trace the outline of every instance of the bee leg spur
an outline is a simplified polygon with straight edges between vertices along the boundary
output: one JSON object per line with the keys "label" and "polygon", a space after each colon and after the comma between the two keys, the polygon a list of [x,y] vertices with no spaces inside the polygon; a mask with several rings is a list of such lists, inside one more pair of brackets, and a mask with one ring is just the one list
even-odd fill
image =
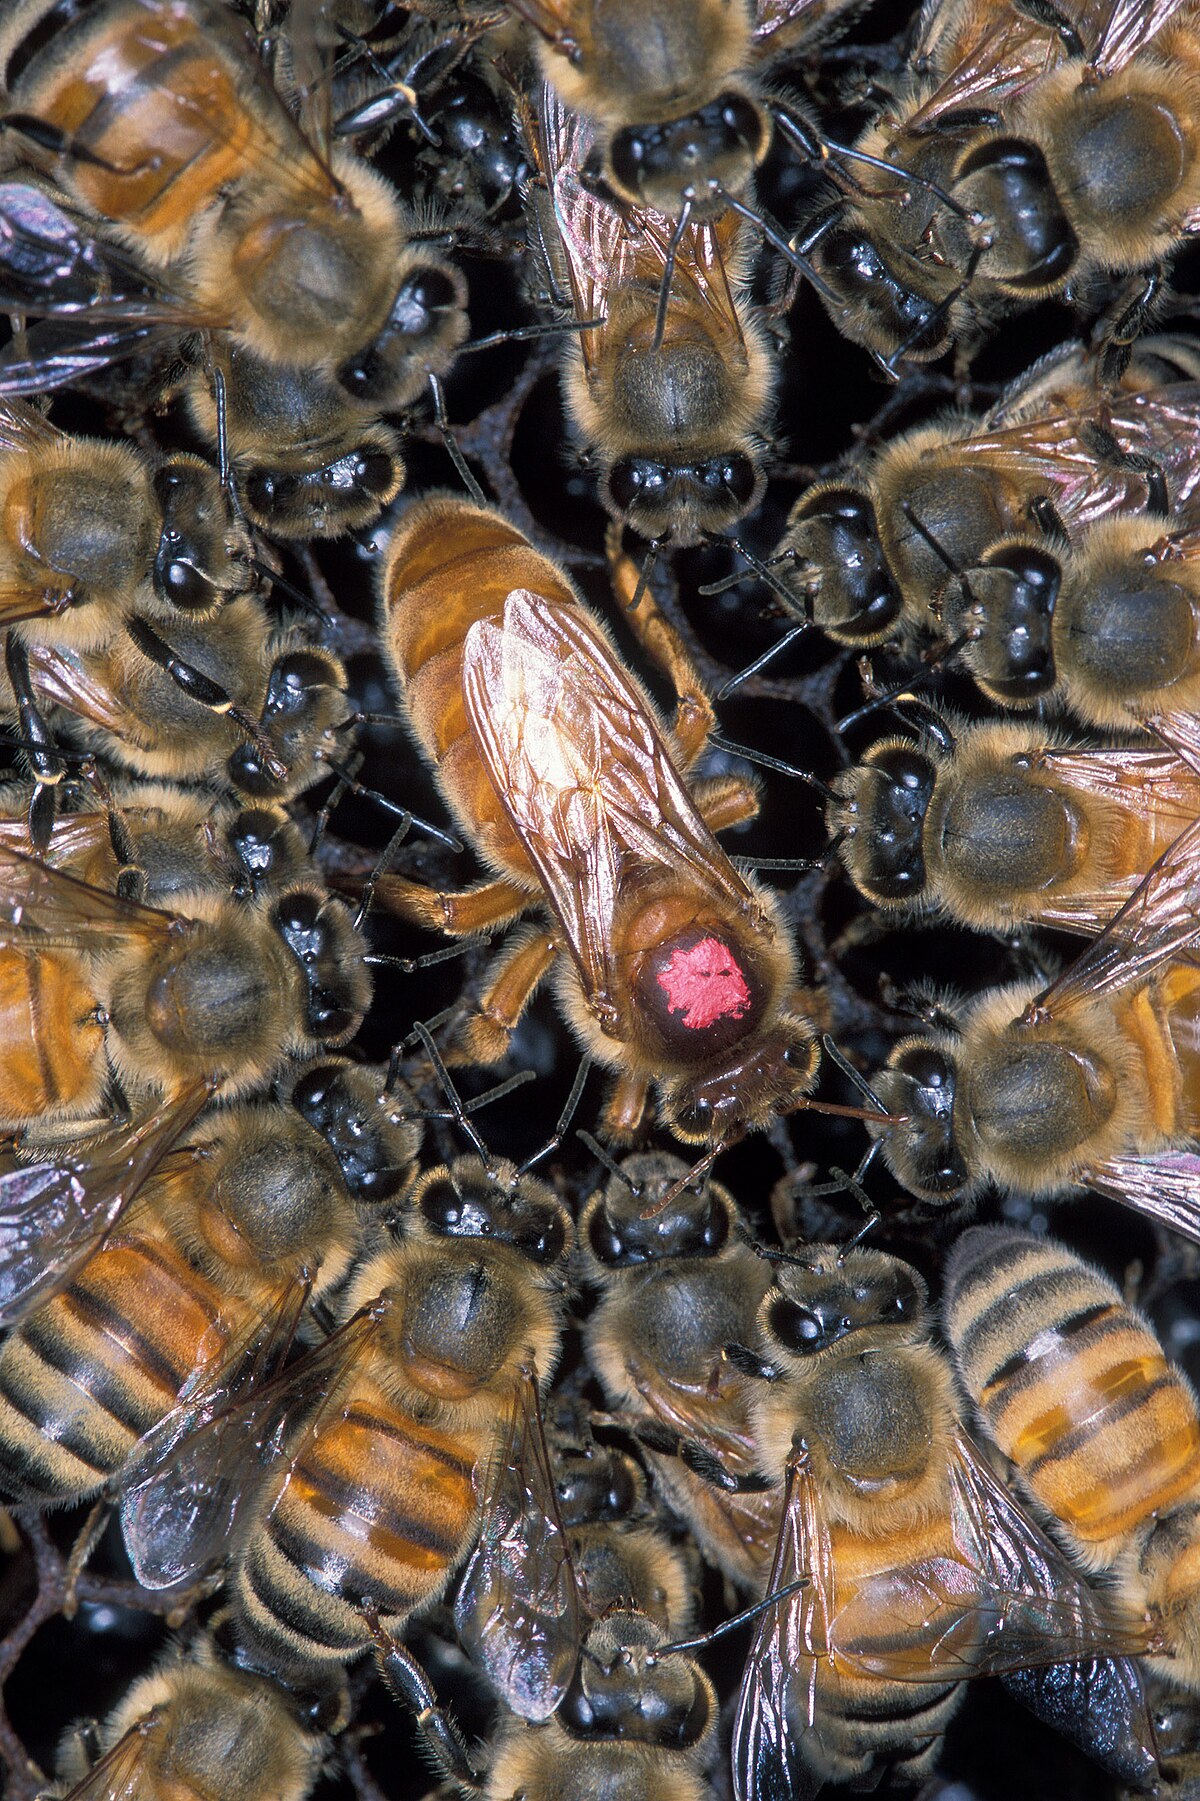
{"label": "bee leg spur", "polygon": [[756,817],[759,810],[759,798],[754,786],[736,776],[719,776],[705,779],[692,784],[692,796],[706,824],[712,832],[718,832],[748,821]]}
{"label": "bee leg spur", "polygon": [[384,875],[376,882],[375,899],[382,907],[414,923],[438,929],[451,936],[467,936],[504,925],[518,914],[528,902],[528,897],[513,884],[502,880],[491,881],[462,891],[441,891],[395,875]]}
{"label": "bee leg spur", "polygon": [[378,1625],[375,1630],[375,1661],[381,1680],[400,1706],[411,1712],[439,1768],[456,1782],[476,1790],[482,1781],[471,1760],[460,1731],[449,1713],[440,1706],[425,1672],[409,1651]]}
{"label": "bee leg spur", "polygon": [[603,1136],[612,1143],[627,1144],[634,1142],[640,1135],[644,1125],[649,1104],[650,1084],[645,1078],[634,1076],[622,1076],[614,1083],[603,1111],[601,1124]]}

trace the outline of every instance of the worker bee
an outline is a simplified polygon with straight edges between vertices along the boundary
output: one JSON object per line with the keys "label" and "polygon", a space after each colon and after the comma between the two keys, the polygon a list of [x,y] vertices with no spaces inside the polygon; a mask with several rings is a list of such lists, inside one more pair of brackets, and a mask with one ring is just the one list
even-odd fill
{"label": "worker bee", "polygon": [[825,820],[850,878],[865,897],[888,912],[932,910],[975,929],[1005,933],[1026,924],[1097,933],[1127,900],[1159,857],[1200,815],[1200,776],[1190,762],[1170,751],[1126,748],[1083,749],[1050,732],[1016,723],[977,724],[952,735],[948,722],[935,718],[921,739],[893,737],[874,744],[862,762],[836,776]]}
{"label": "worker bee", "polygon": [[715,219],[726,209],[728,196],[743,194],[772,143],[772,116],[758,88],[756,72],[768,58],[819,34],[847,7],[836,0],[703,0],[691,6],[672,0],[607,4],[599,0],[507,0],[511,11],[531,27],[541,72],[566,110],[594,121],[595,140],[588,169],[625,208],[648,208],[674,219],[687,207],[698,218]]}
{"label": "worker bee", "polygon": [[648,538],[686,545],[728,528],[759,501],[764,488],[763,439],[774,381],[766,337],[747,296],[747,226],[736,212],[686,225],[681,235],[666,216],[643,207],[621,212],[592,193],[582,178],[589,140],[587,125],[547,94],[540,124],[543,167],[577,321],[598,321],[576,335],[564,354],[563,392],[574,430],[598,465],[601,501],[609,512]]}
{"label": "worker bee", "polygon": [[[94,1217],[95,1247],[83,1263],[73,1246],[71,1275],[46,1254],[35,1284],[39,1296],[59,1285],[0,1346],[0,1488],[19,1503],[44,1505],[77,1501],[163,1455],[179,1436],[249,1380],[262,1378],[287,1350],[307,1301],[332,1289],[346,1275],[363,1230],[337,1156],[313,1123],[311,1099],[330,1073],[320,1064],[300,1070],[291,1093],[310,1106],[245,1102],[212,1114],[190,1134],[190,1155],[176,1157],[147,1182],[114,1231],[103,1212]],[[410,1170],[420,1131],[409,1123],[403,1147]]]}
{"label": "worker bee", "polygon": [[178,1795],[220,1794],[224,1801],[305,1801],[319,1775],[324,1753],[322,1729],[336,1723],[336,1713],[327,1701],[308,1707],[271,1680],[221,1660],[209,1640],[202,1640],[191,1653],[170,1652],[158,1669],[137,1681],[99,1728],[97,1760],[88,1754],[83,1733],[69,1733],[59,1758],[64,1781],[50,1793],[68,1801],[163,1801]]}
{"label": "worker bee", "polygon": [[769,1567],[779,1524],[779,1490],[718,1486],[729,1478],[748,1478],[759,1470],[746,1379],[726,1356],[726,1347],[751,1342],[757,1309],[771,1281],[769,1265],[750,1248],[737,1204],[725,1188],[709,1179],[688,1187],[686,1166],[676,1157],[651,1152],[623,1159],[616,1174],[586,1203],[578,1224],[587,1275],[601,1287],[601,1300],[587,1322],[588,1358],[619,1421],[639,1437],[654,1479],[673,1511],[688,1522],[701,1553],[739,1586],[761,1588]]}
{"label": "worker bee", "polygon": [[756,1383],[753,1407],[760,1451],[771,1469],[785,1472],[782,1519],[768,1593],[808,1578],[805,1586],[762,1616],[743,1679],[733,1742],[734,1792],[740,1801],[763,1795],[812,1795],[827,1779],[863,1787],[888,1769],[911,1783],[928,1773],[968,1678],[1043,1665],[1102,1663],[1085,1695],[1098,1708],[1120,1696],[1126,1710],[1097,1718],[1095,1740],[1113,1771],[1142,1778],[1155,1767],[1137,1672],[1124,1660],[1151,1640],[1138,1615],[1110,1615],[990,1470],[960,1421],[950,1364],[931,1342],[925,1284],[911,1267],[883,1253],[815,1245],[781,1271],[760,1307],[758,1344],[770,1360],[772,1379]]}
{"label": "worker bee", "polygon": [[358,399],[382,407],[402,404],[411,394],[414,314],[428,327],[423,286],[431,281],[458,298],[457,342],[465,335],[462,276],[412,245],[400,201],[387,182],[356,157],[329,149],[317,101],[295,121],[266,77],[250,31],[232,11],[209,0],[110,0],[80,16],[60,17],[50,0],[23,0],[0,29],[0,67],[8,131],[21,134],[33,161],[48,157],[74,202],[110,224],[149,267],[179,274],[192,326],[221,330],[268,363],[319,370]]}
{"label": "worker bee", "polygon": [[1112,395],[1101,396],[1082,352],[1057,353],[1011,390],[983,422],[962,413],[915,429],[881,446],[864,465],[812,486],[795,502],[778,554],[778,581],[798,612],[850,647],[868,649],[895,635],[948,630],[938,608],[958,569],[973,566],[996,543],[1029,531],[1040,516],[1073,531],[1112,515],[1144,509],[1186,522],[1195,508],[1197,462],[1191,450],[1200,421],[1200,389],[1179,340],[1164,337],[1141,351]]}
{"label": "worker bee", "polygon": [[828,311],[845,334],[869,348],[893,375],[900,359],[929,360],[954,343],[973,343],[993,316],[1063,293],[1080,299],[1098,279],[1135,272],[1163,259],[1193,227],[1200,183],[1193,147],[1197,127],[1191,100],[1196,64],[1189,0],[1171,0],[1161,7],[1122,6],[1038,12],[956,7],[939,55],[962,56],[959,64],[941,62],[931,83],[915,80],[859,139],[856,149],[905,172],[872,195],[840,199],[819,214],[797,240],[801,254],[811,258]]}
{"label": "worker bee", "polygon": [[1099,522],[1065,546],[1016,537],[993,544],[972,567],[953,577],[941,602],[942,628],[961,644],[961,660],[986,696],[1005,706],[1028,706],[1044,699],[1070,709],[1083,722],[1102,729],[1126,730],[1155,719],[1167,735],[1189,736],[1200,690],[1200,626],[1200,535],[1193,526],[1165,530],[1160,520],[1116,516]]}
{"label": "worker bee", "polygon": [[1149,1613],[1160,1626],[1166,1648],[1152,1666],[1170,1685],[1200,1690],[1200,1596],[1196,1571],[1200,1529],[1200,1419],[1192,1386],[1166,1356],[1147,1319],[1126,1304],[1117,1285],[1062,1244],[1005,1226],[969,1229],[952,1246],[945,1271],[944,1320],[960,1377],[987,1430],[1013,1466],[1020,1484],[1086,1570],[1108,1573],[1130,1610]]}
{"label": "worker bee", "polygon": [[[570,1682],[578,1645],[577,1600],[569,1549],[558,1517],[539,1399],[558,1356],[564,1260],[572,1242],[569,1217],[547,1188],[501,1164],[491,1171],[469,1157],[425,1175],[407,1200],[403,1238],[363,1262],[344,1293],[342,1326],[300,1362],[185,1440],[169,1469],[128,1490],[121,1509],[125,1536],[139,1581],[166,1587],[233,1554],[231,1585],[239,1642],[257,1665],[286,1676],[351,1659],[437,1600],[464,1564],[455,1615],[487,1672],[510,1703],[541,1719],[551,1712]],[[385,1663],[394,1678],[417,1667],[391,1642]],[[478,1643],[470,1640],[470,1622],[485,1622]],[[529,1633],[537,1633],[538,1658],[529,1656]]]}
{"label": "worker bee", "polygon": [[233,1100],[268,1078],[290,1052],[306,1055],[350,1038],[364,1017],[371,995],[362,939],[344,908],[310,880],[248,905],[209,891],[181,897],[170,911],[86,885],[66,873],[0,845],[0,966],[3,976],[4,1055],[0,1060],[0,1115],[26,1160],[1,1175],[0,1313],[16,1318],[75,1273],[213,1093]]}
{"label": "worker bee", "polygon": [[655,1082],[663,1121],[686,1142],[722,1142],[797,1106],[813,1083],[819,1053],[814,1027],[801,1005],[793,946],[773,898],[729,864],[711,829],[753,815],[754,793],[735,779],[684,786],[711,724],[711,709],[681,646],[647,601],[630,617],[675,681],[681,704],[672,733],[588,614],[567,577],[498,513],[450,497],[432,497],[409,509],[396,529],[381,576],[382,634],[416,738],[454,815],[496,877],[462,894],[439,893],[385,874],[375,888],[381,903],[417,922],[463,936],[506,923],[536,900],[551,908],[554,924],[518,938],[461,1029],[465,1056],[498,1060],[538,981],[554,968],[562,1008],[591,1057],[620,1074],[606,1114],[606,1130],[619,1140],[638,1132]]}
{"label": "worker bee", "polygon": [[873,1086],[883,1105],[897,1115],[890,1124],[867,1122],[894,1174],[909,1191],[933,1203],[969,1202],[991,1181],[1006,1190],[1040,1198],[1082,1185],[1111,1196],[1192,1238],[1200,1236],[1196,1156],[1190,1147],[1198,1128],[1194,1089],[1194,1018],[1199,974],[1192,951],[1198,927],[1194,898],[1197,826],[1194,822],[1164,853],[1104,931],[1047,989],[1028,981],[983,992],[956,1017],[944,1012],[932,1032],[900,1041]]}

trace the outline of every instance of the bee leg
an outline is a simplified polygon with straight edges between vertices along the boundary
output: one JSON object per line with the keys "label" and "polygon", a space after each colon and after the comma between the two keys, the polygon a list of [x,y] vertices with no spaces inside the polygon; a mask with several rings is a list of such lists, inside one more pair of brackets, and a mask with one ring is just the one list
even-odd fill
{"label": "bee leg", "polygon": [[380,1626],[375,1627],[375,1662],[382,1681],[399,1705],[412,1713],[438,1767],[457,1782],[471,1789],[479,1789],[482,1779],[472,1762],[460,1731],[449,1712],[440,1706],[426,1673],[410,1652]]}
{"label": "bee leg", "polygon": [[646,655],[669,680],[676,696],[676,712],[672,727],[685,771],[697,760],[715,723],[715,715],[697,668],[678,631],[667,621],[636,564],[622,548],[620,524],[614,522],[606,535],[606,551],[614,594],[623,604],[625,618]]}
{"label": "bee leg", "polygon": [[57,791],[66,772],[66,762],[41,711],[34,688],[26,648],[23,642],[10,631],[5,634],[5,664],[17,709],[21,748],[34,781],[34,788],[28,811],[28,830],[32,847],[39,855],[48,848],[57,812]]}
{"label": "bee leg", "polygon": [[728,1469],[712,1451],[697,1441],[688,1439],[654,1422],[629,1423],[627,1428],[636,1441],[655,1454],[678,1458],[690,1470],[704,1481],[726,1493],[762,1493],[775,1485],[771,1478],[754,1473],[739,1475]]}
{"label": "bee leg", "polygon": [[601,1128],[605,1137],[612,1143],[626,1144],[636,1141],[643,1131],[649,1104],[650,1084],[645,1078],[629,1075],[621,1075],[614,1084],[602,1113]]}
{"label": "bee leg", "polygon": [[64,1597],[61,1609],[63,1617],[69,1620],[74,1618],[78,1606],[77,1583],[109,1522],[112,1511],[107,1497],[102,1495],[90,1511],[71,1549],[65,1571]]}
{"label": "bee leg", "polygon": [[691,789],[691,795],[707,826],[714,832],[751,820],[757,816],[760,805],[758,793],[750,783],[733,776],[707,778],[694,784]]}
{"label": "bee leg", "polygon": [[260,724],[235,703],[225,689],[202,671],[178,657],[145,619],[135,614],[126,620],[126,630],[140,652],[166,673],[189,698],[217,713],[224,713],[259,753],[269,774],[277,781],[285,779],[289,773]]}
{"label": "bee leg", "polygon": [[468,1055],[482,1062],[499,1061],[505,1053],[511,1034],[558,953],[559,940],[552,934],[539,930],[532,935],[519,937],[502,956],[497,970],[462,1027],[461,1041]]}
{"label": "bee leg", "polygon": [[505,880],[488,881],[462,891],[442,891],[395,875],[385,874],[375,884],[375,899],[377,904],[411,922],[441,931],[451,936],[468,936],[498,928],[511,922],[529,903],[529,895]]}

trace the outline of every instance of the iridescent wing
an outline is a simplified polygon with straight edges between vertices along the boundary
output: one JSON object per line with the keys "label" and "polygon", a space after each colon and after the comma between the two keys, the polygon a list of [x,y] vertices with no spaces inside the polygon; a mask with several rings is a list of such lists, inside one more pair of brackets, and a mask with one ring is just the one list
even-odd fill
{"label": "iridescent wing", "polygon": [[1097,9],[1100,18],[1088,59],[1089,67],[1101,75],[1110,76],[1127,66],[1155,37],[1165,26],[1177,20],[1183,23],[1193,14],[1191,22],[1194,30],[1194,0],[1112,0],[1111,4]]}
{"label": "iridescent wing", "polygon": [[296,1425],[310,1410],[309,1427],[338,1403],[341,1382],[376,1331],[388,1302],[381,1300],[364,1309],[312,1351],[236,1405],[222,1411],[184,1439],[167,1465],[126,1490],[121,1505],[121,1526],[137,1582],[155,1590],[193,1581],[219,1567],[229,1556],[239,1512],[269,1468],[274,1474],[291,1466],[283,1456]]}
{"label": "iridescent wing", "polygon": [[568,1539],[561,1520],[535,1373],[521,1377],[502,1444],[490,1461],[483,1481],[481,1533],[461,1581],[453,1611],[460,1641],[514,1713],[537,1724],[549,1718],[563,1698],[574,1674],[580,1639],[578,1587]]}
{"label": "iridescent wing", "polygon": [[762,1614],[744,1671],[733,1732],[732,1764],[734,1801],[812,1801],[825,1781],[803,1757],[804,1736],[816,1733],[816,1684],[818,1659],[827,1654],[833,1576],[829,1541],[808,1459],[801,1454],[790,1462],[784,1492],[780,1529],[767,1590],[771,1595],[805,1579],[807,1585]]}
{"label": "iridescent wing", "polygon": [[113,949],[115,941],[159,943],[170,933],[175,916],[95,887],[0,842],[0,945],[37,949],[59,944],[86,949]]}
{"label": "iridescent wing", "polygon": [[1200,1154],[1189,1151],[1166,1151],[1146,1156],[1115,1157],[1087,1168],[1082,1177],[1089,1187],[1200,1244]]}
{"label": "iridescent wing", "polygon": [[131,1727],[82,1779],[69,1790],[63,1801],[140,1801],[144,1793],[145,1756],[147,1739],[164,1731],[165,1721],[161,1710],[154,1709]]}
{"label": "iridescent wing", "polygon": [[1138,1662],[1128,1658],[1096,1658],[1080,1662],[1012,1672],[1002,1678],[1005,1687],[1038,1718],[1052,1726],[1119,1782],[1139,1791],[1148,1790],[1158,1772],[1158,1745]]}
{"label": "iridescent wing", "polygon": [[[595,142],[591,122],[564,107],[551,87],[542,87],[538,123],[539,149],[542,169],[552,205],[555,226],[566,261],[574,313],[578,320],[597,320],[607,317],[609,292],[626,282],[632,265],[633,241],[631,227],[616,208],[597,196],[584,183],[581,172]],[[578,335],[585,370],[590,374],[602,358],[607,326],[598,325]]]}
{"label": "iridescent wing", "polygon": [[660,735],[649,701],[622,669],[607,642],[579,608],[556,605],[525,590],[515,590],[506,601],[502,622],[478,620],[467,633],[462,677],[468,719],[489,777],[562,925],[588,995],[602,1006],[614,990],[613,923],[623,883],[633,867],[667,866],[693,889],[700,888],[725,904],[744,909],[753,897],[703,823]]}
{"label": "iridescent wing", "polygon": [[999,113],[1041,76],[1056,68],[1069,54],[1064,38],[1052,25],[1005,2],[1001,4],[927,8],[924,28],[914,48],[913,58],[931,71],[934,86],[921,105],[904,119],[904,131],[918,133],[949,127],[951,114]]}
{"label": "iridescent wing", "polygon": [[207,1102],[210,1090],[203,1084],[187,1089],[157,1110],[153,1117],[42,1162],[17,1166],[0,1175],[0,1326],[13,1326],[67,1285],[78,1270],[99,1247],[143,1186]]}

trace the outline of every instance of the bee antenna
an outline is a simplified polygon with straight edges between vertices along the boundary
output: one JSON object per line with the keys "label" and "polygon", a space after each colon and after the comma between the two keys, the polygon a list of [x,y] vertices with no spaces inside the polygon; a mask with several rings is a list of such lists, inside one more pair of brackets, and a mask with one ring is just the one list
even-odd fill
{"label": "bee antenna", "polygon": [[663,1196],[639,1216],[643,1220],[654,1218],[664,1211],[687,1189],[709,1170],[725,1146],[725,1140],[719,1140],[679,1178],[667,1190]]}
{"label": "bee antenna", "polygon": [[[795,608],[796,599],[773,573],[770,566],[755,556],[743,542],[730,534],[726,540],[729,544],[744,560],[757,577],[791,610]],[[699,592],[707,594],[715,590],[710,588],[702,588]],[[776,560],[783,561],[790,560],[785,556]]]}
{"label": "bee antenna", "polygon": [[486,350],[506,344],[534,341],[553,336],[590,331],[607,323],[607,314],[584,320],[545,321],[524,326],[496,331],[482,338],[469,341],[459,346],[455,353],[457,357]]}
{"label": "bee antenna", "polygon": [[903,183],[903,190],[895,197],[900,200],[907,198],[907,191],[915,186],[930,192],[950,211],[965,221],[980,223],[980,215],[956,200],[934,182],[900,166],[829,138],[819,138],[810,133],[776,102],[770,109],[784,135],[807,160],[828,163],[831,157],[859,162],[896,177]]}
{"label": "bee antenna", "polygon": [[248,560],[253,571],[281,590],[306,612],[316,617],[326,625],[330,624],[330,616],[315,598],[307,594],[270,566],[258,558],[251,556]]}
{"label": "bee antenna", "polygon": [[401,829],[403,833],[415,825],[437,842],[458,854],[462,853],[464,846],[460,840],[413,813],[377,790],[359,783],[353,772],[324,754],[322,759],[337,778],[342,790],[372,801],[404,822]]}
{"label": "bee antenna", "polygon": [[693,198],[689,195],[684,198],[679,218],[670,238],[664,262],[655,320],[655,328],[651,346],[651,354],[657,353],[661,348],[664,335],[671,288],[678,252],[691,221]]}
{"label": "bee antenna", "polygon": [[957,741],[946,719],[931,701],[919,695],[914,695],[904,703],[904,710],[897,704],[894,709],[902,719],[908,719],[907,709],[911,708],[916,717],[908,722],[932,739],[940,753],[947,758],[953,755],[957,747]]}
{"label": "bee antenna", "polygon": [[676,1654],[687,1655],[703,1649],[717,1640],[743,1627],[811,1585],[811,1577],[806,1575],[798,1578],[763,1599],[727,1619],[700,1636],[690,1640],[675,1641],[657,1648],[646,1661],[651,1663],[663,1657]]}
{"label": "bee antenna", "polygon": [[651,541],[640,571],[633,595],[626,610],[631,613],[637,610],[647,590],[661,550],[662,539],[656,538]]}
{"label": "bee antenna", "polygon": [[[771,663],[784,649],[809,629],[809,621],[804,621],[790,629],[749,664],[729,678],[717,692],[716,699],[721,701],[745,682]],[[720,584],[710,588],[700,588],[701,594],[717,591],[726,584]]]}
{"label": "bee antenna", "polygon": [[[472,1114],[504,1098],[510,1093],[537,1079],[535,1070],[528,1068],[520,1071],[464,1104],[463,1111],[467,1114]],[[405,1114],[405,1118],[427,1120],[452,1120],[455,1116],[451,1110],[415,1110]]]}
{"label": "bee antenna", "polygon": [[577,1128],[576,1135],[585,1145],[592,1154],[612,1176],[621,1181],[628,1189],[634,1198],[639,1198],[644,1189],[642,1184],[632,1182],[626,1173],[610,1154],[591,1133],[582,1128]]}
{"label": "bee antenna", "polygon": [[517,1178],[524,1176],[539,1162],[557,1148],[562,1141],[580,1102],[591,1066],[591,1059],[585,1055],[581,1059],[568,1097],[551,1136],[540,1149],[522,1163],[517,1170]]}
{"label": "bee antenna", "polygon": [[767,241],[793,267],[799,270],[831,306],[837,307],[838,299],[812,266],[783,236],[779,228],[762,212],[722,187],[718,192],[729,208],[755,225]]}
{"label": "bee antenna", "polygon": [[846,1077],[880,1115],[890,1118],[894,1117],[862,1075],[849,1061],[839,1049],[828,1034],[823,1034],[821,1042],[824,1053]]}
{"label": "bee antenna", "polygon": [[488,507],[487,498],[467,463],[450,427],[445,408],[443,389],[440,378],[430,370],[428,378],[433,399],[435,423],[456,471],[471,498],[482,507]]}
{"label": "bee antenna", "polygon": [[813,788],[829,803],[838,798],[830,787],[816,776],[763,752],[757,751],[716,734],[710,734],[709,744],[730,754],[773,771],[802,781]]}
{"label": "bee antenna", "polygon": [[454,1120],[467,1138],[483,1164],[489,1181],[499,1184],[499,1172],[496,1162],[481,1136],[470,1120],[465,1106],[429,1029],[429,1022],[416,1021],[409,1036],[419,1040],[429,1059],[435,1076],[447,1098]]}
{"label": "bee antenna", "polygon": [[954,559],[929,526],[924,522],[908,500],[904,498],[901,502],[901,510],[909,523],[950,573],[958,577],[964,576],[964,566]]}

